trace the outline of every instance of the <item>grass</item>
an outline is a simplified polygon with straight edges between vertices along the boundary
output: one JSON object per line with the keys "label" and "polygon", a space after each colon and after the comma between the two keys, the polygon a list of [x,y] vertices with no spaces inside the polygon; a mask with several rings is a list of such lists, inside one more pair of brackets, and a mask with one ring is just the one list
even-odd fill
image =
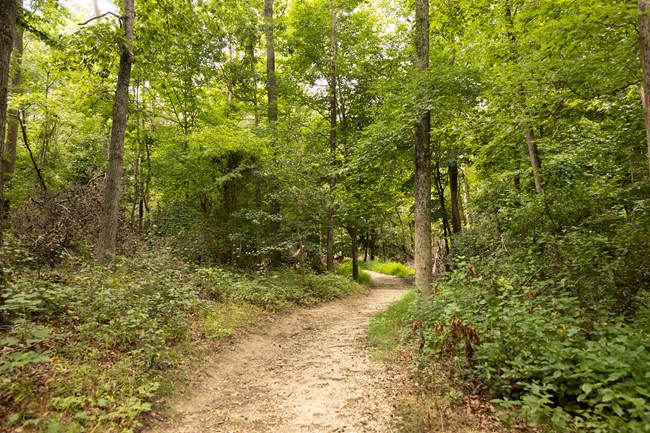
{"label": "grass", "polygon": [[393,275],[402,278],[406,278],[410,276],[415,274],[415,270],[407,267],[400,263],[394,262],[386,262],[374,260],[369,261],[360,262],[359,266],[363,269],[369,270],[375,272],[381,273],[389,275]]}
{"label": "grass", "polygon": [[373,348],[373,356],[379,360],[386,361],[394,358],[400,352],[405,330],[407,328],[406,323],[408,322],[409,310],[417,298],[417,294],[415,290],[411,290],[398,301],[389,306],[387,309],[375,316],[372,320],[368,331],[368,335]]}

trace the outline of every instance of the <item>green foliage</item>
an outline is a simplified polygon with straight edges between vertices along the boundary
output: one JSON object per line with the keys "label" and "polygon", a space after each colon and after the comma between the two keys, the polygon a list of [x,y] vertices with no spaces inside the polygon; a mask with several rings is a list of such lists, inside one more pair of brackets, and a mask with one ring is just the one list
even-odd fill
{"label": "green foliage", "polygon": [[[338,275],[345,276],[352,279],[353,271],[352,260],[346,257],[336,268],[336,272]],[[371,285],[371,278],[369,274],[365,272],[360,268],[359,271],[359,284]]]}
{"label": "green foliage", "polygon": [[495,260],[481,264],[459,261],[457,270],[438,281],[436,295],[422,307],[419,316],[424,320],[425,354],[436,357],[454,357],[464,380],[479,380],[499,397],[496,401],[506,408],[517,408],[519,414],[533,424],[552,427],[558,431],[591,431],[596,432],[643,431],[650,418],[647,402],[650,380],[643,366],[650,362],[650,354],[647,350],[648,330],[625,322],[603,311],[594,312],[584,308],[576,297],[571,296],[567,280],[545,279],[527,262],[510,263]]}
{"label": "green foliage", "polygon": [[[6,275],[10,278],[0,297],[0,312],[4,326],[0,335],[0,400],[7,403],[2,422],[7,428],[32,427],[40,431],[133,431],[139,424],[139,415],[151,409],[153,397],[169,390],[176,370],[196,351],[193,347],[233,335],[240,328],[260,323],[265,313],[298,305],[310,305],[361,292],[362,288],[347,278],[336,275],[308,275],[307,284],[303,286],[297,273],[288,269],[261,275],[244,275],[217,268],[195,269],[173,258],[171,251],[159,247],[154,255],[143,253],[134,258],[117,257],[109,267],[69,262],[56,269],[32,273],[17,265]],[[24,251],[18,248],[4,250],[18,265],[24,258]]]}
{"label": "green foliage", "polygon": [[285,308],[295,304],[310,305],[330,300],[362,291],[360,286],[347,278],[338,275],[324,274],[308,274],[306,287],[301,285],[300,276],[294,272],[286,270],[273,272],[253,278],[233,273],[222,269],[211,268],[199,270],[208,281],[209,296],[216,299],[241,303],[242,302],[273,310]]}
{"label": "green foliage", "polygon": [[394,262],[385,262],[374,260],[369,261],[362,261],[359,265],[361,268],[380,273],[396,276],[400,278],[406,278],[410,276],[415,274],[415,270],[407,267],[400,263]]}

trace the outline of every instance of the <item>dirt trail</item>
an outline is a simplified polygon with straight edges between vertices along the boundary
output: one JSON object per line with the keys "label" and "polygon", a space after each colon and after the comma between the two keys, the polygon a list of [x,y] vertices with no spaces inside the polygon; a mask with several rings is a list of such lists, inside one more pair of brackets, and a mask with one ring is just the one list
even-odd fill
{"label": "dirt trail", "polygon": [[370,360],[365,338],[370,318],[403,295],[408,284],[397,278],[371,272],[375,286],[367,294],[340,300],[313,308],[299,309],[286,316],[276,318],[261,331],[234,344],[206,361],[206,373],[200,376],[188,387],[189,391],[172,404],[173,421],[162,421],[149,427],[146,433],[201,433],[205,432],[252,433],[333,433],[390,432],[394,414],[390,382],[382,365]]}

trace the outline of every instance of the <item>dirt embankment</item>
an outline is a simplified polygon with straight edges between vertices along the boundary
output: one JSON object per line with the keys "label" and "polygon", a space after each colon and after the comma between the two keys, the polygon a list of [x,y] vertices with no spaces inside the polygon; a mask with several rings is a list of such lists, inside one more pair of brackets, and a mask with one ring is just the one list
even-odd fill
{"label": "dirt embankment", "polygon": [[159,421],[147,428],[146,433],[197,433],[201,432],[258,433],[276,432],[281,433],[348,433],[375,432],[390,433],[395,419],[391,380],[386,374],[384,366],[370,360],[366,340],[366,331],[371,317],[402,296],[408,285],[398,278],[372,273],[375,287],[364,295],[340,300],[314,308],[300,309],[267,323],[265,329],[237,342],[206,361],[205,372],[197,374],[185,393],[172,404],[173,416],[170,421]]}

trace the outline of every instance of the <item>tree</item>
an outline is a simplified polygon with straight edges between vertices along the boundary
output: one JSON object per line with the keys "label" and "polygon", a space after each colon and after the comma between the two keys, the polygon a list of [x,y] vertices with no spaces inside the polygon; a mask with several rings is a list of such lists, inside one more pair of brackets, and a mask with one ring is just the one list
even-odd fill
{"label": "tree", "polygon": [[[18,116],[19,114],[17,110],[13,110],[9,115],[5,160],[5,175],[10,175],[14,173],[16,158],[16,151],[18,139],[18,131],[19,123]],[[16,69],[11,79],[11,92],[17,94],[20,92],[21,78],[22,77],[21,64],[23,52],[23,43],[24,27],[16,24],[14,34],[13,49],[13,53]],[[22,0],[18,0],[19,10],[22,8]]]}
{"label": "tree", "polygon": [[[18,4],[16,0],[0,0],[0,224],[2,223],[4,215],[4,185],[5,131],[7,116],[8,92],[8,88],[10,68],[10,61],[13,48],[14,28],[17,18]],[[3,234],[1,226],[0,229],[0,249],[3,245]]]}
{"label": "tree", "polygon": [[[337,38],[338,34],[337,11],[336,4],[333,2],[331,10],[331,51],[330,68],[328,76],[329,108],[329,148],[331,171],[329,187],[332,196],[336,187],[337,145],[337,85],[338,77],[337,73],[338,53],[338,43]],[[334,203],[331,201],[327,211],[328,218],[327,225],[327,269],[330,273],[334,271],[334,230],[335,224],[334,220],[335,216]]]}
{"label": "tree", "polygon": [[[422,113],[418,113],[420,117],[415,128],[415,252],[416,286],[426,296],[430,294],[432,281],[432,254],[431,231],[431,159],[430,136],[430,112],[426,111]],[[416,0],[415,40],[416,68],[424,74],[427,70],[429,65],[429,0]]]}
{"label": "tree", "polygon": [[650,0],[639,0],[639,44],[641,55],[643,75],[643,86],[642,90],[643,104],[645,112],[646,139],[648,150],[648,163],[650,169]]}
{"label": "tree", "polygon": [[[272,135],[273,147],[277,148],[277,127],[278,115],[277,92],[277,85],[275,59],[274,11],[274,0],[264,0],[264,15],[266,27],[266,40],[267,62],[266,66],[267,80],[267,100],[268,98],[267,116],[270,130]],[[275,198],[270,202],[271,218],[271,235],[273,238],[277,237],[280,230],[280,215],[281,211],[279,199]],[[271,265],[275,267],[279,266],[281,261],[281,256],[280,252],[277,248],[272,250],[271,255]]]}
{"label": "tree", "polygon": [[97,247],[97,259],[101,262],[107,262],[116,251],[123,169],[124,139],[126,128],[130,77],[133,60],[132,51],[134,32],[134,21],[135,17],[134,0],[124,0],[123,13],[120,20],[124,31],[124,37],[120,43],[120,49],[121,53],[116,87],[113,106],[112,125],[109,152],[109,163],[105,181],[104,198],[102,210],[102,218]]}

